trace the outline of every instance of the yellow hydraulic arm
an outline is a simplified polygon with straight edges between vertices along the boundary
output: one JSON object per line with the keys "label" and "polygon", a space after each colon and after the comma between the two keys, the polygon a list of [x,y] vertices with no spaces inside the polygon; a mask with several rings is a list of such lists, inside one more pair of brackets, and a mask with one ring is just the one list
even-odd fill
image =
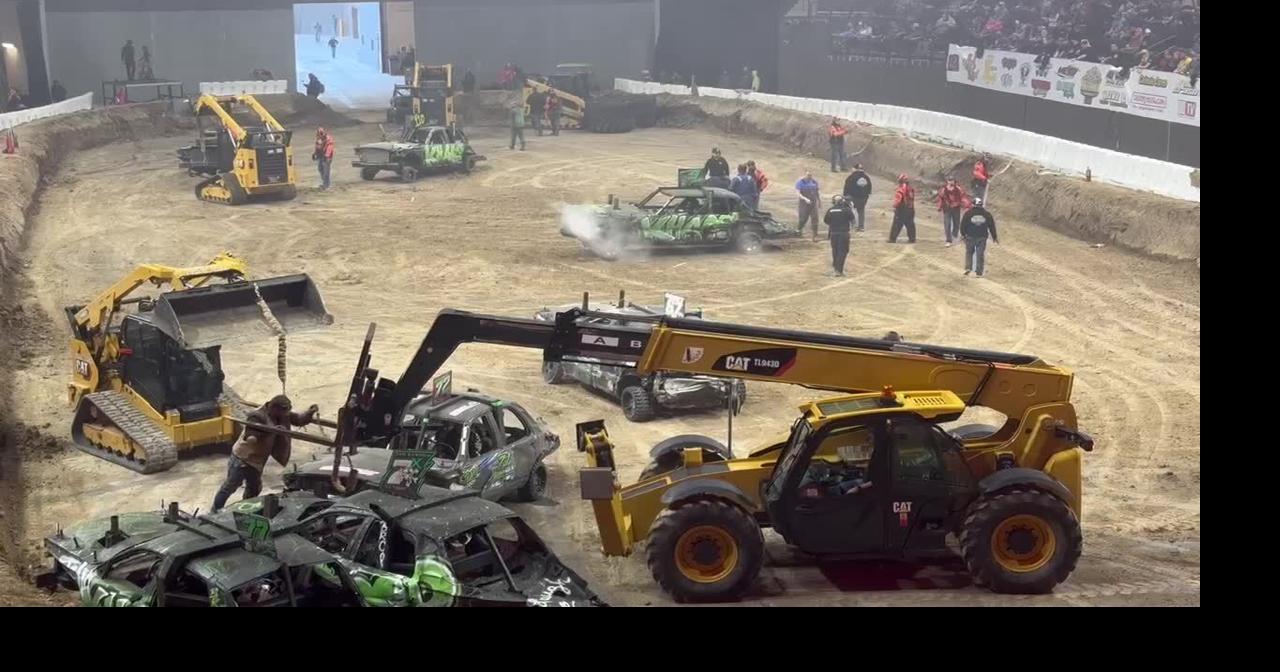
{"label": "yellow hydraulic arm", "polygon": [[157,265],[140,265],[84,306],[71,306],[66,309],[72,332],[71,352],[75,367],[68,389],[68,401],[74,405],[85,395],[95,391],[106,382],[100,375],[102,365],[118,360],[121,354],[118,338],[107,330],[113,315],[125,304],[131,301],[128,297],[139,287],[146,283],[172,290],[190,289],[204,286],[215,278],[229,282],[242,279],[248,272],[244,261],[228,253],[221,253],[204,266],[182,268]]}
{"label": "yellow hydraulic arm", "polygon": [[656,324],[636,365],[639,374],[662,371],[789,383],[817,389],[851,393],[880,391],[886,385],[905,390],[950,390],[971,406],[984,406],[1007,416],[1006,429],[1014,429],[1031,409],[1066,404],[1071,396],[1073,375],[1069,370],[1048,364],[1034,356],[847,337],[674,318]]}
{"label": "yellow hydraulic arm", "polygon": [[529,96],[536,91],[546,94],[552,92],[562,101],[561,114],[570,119],[581,122],[585,114],[586,102],[583,98],[560,89],[548,85],[531,78],[525,80],[522,95],[527,114],[541,113],[541,111],[534,111],[529,109]]}
{"label": "yellow hydraulic arm", "polygon": [[93,334],[99,331],[103,325],[108,324],[112,314],[133,291],[145,283],[149,283],[158,287],[167,286],[172,290],[187,289],[202,286],[213,279],[233,280],[243,278],[248,271],[244,261],[228,253],[220,253],[204,266],[182,268],[148,264],[139,266],[88,303],[75,311],[72,319],[73,327]]}
{"label": "yellow hydraulic arm", "polygon": [[421,125],[420,116],[424,114],[422,109],[423,87],[430,81],[443,82],[445,93],[445,103],[444,116],[441,122],[448,127],[456,124],[456,119],[453,103],[453,83],[452,79],[453,69],[452,64],[434,65],[419,63],[415,65],[413,81],[413,95],[411,99],[411,110],[415,120],[415,125]]}
{"label": "yellow hydraulic arm", "polygon": [[286,128],[274,118],[267,109],[263,106],[251,95],[240,95],[218,96],[204,94],[198,98],[193,107],[194,113],[198,116],[207,111],[217,117],[223,126],[228,129],[238,146],[242,141],[248,132],[237,122],[230,112],[231,105],[241,105],[249,109],[260,119],[267,130],[277,132],[285,132]]}

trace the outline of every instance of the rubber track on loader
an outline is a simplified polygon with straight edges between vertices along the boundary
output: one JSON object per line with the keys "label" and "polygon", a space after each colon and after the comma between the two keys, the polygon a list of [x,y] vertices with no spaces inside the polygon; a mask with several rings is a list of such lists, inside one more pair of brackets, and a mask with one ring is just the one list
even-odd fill
{"label": "rubber track on loader", "polygon": [[200,200],[214,203],[229,204],[230,200],[221,198],[208,196],[204,188],[217,184],[220,178],[215,176],[210,178],[203,180],[196,185],[195,190],[196,197]]}
{"label": "rubber track on loader", "polygon": [[141,447],[146,458],[145,462],[135,461],[92,443],[86,438],[76,441],[78,448],[87,453],[140,473],[149,474],[166,470],[177,464],[177,448],[168,435],[130,401],[125,393],[113,390],[108,390],[87,394],[84,399],[98,408],[101,414]]}

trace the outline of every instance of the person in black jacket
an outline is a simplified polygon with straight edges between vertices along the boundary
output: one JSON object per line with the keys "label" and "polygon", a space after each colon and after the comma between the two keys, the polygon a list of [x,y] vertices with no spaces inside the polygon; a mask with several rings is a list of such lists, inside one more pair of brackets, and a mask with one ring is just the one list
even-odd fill
{"label": "person in black jacket", "polygon": [[865,206],[872,190],[872,185],[870,177],[863,169],[862,163],[855,164],[854,169],[846,179],[843,190],[843,194],[856,212],[856,231],[864,231],[865,223]]}
{"label": "person in black jacket", "polygon": [[530,94],[528,98],[529,114],[529,121],[540,138],[543,134],[543,127],[542,122],[545,114],[546,94],[535,88]]}
{"label": "person in black jacket", "polygon": [[305,86],[306,95],[309,97],[316,98],[323,93],[325,89],[324,86],[314,73],[309,73],[307,82]]}
{"label": "person in black jacket", "polygon": [[711,157],[706,162],[704,168],[706,186],[729,188],[730,184],[730,178],[729,165],[726,159],[724,159],[719,148],[713,148]]}
{"label": "person in black jacket", "polygon": [[960,230],[965,243],[965,266],[964,275],[968,276],[971,271],[975,272],[977,277],[983,277],[985,268],[985,253],[987,238],[998,244],[998,236],[994,217],[983,206],[983,198],[975,197],[971,208],[966,211],[961,219]]}
{"label": "person in black jacket", "polygon": [[832,275],[836,277],[844,277],[844,265],[849,251],[851,227],[856,220],[856,216],[848,201],[842,196],[838,195],[832,198],[832,207],[824,214],[824,222],[828,227],[828,231],[832,255]]}

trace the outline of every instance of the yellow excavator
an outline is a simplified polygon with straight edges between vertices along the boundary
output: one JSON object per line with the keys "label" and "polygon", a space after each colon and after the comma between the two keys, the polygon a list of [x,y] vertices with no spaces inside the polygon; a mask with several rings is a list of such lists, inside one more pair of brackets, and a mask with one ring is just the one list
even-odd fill
{"label": "yellow excavator", "polygon": [[[291,144],[292,133],[279,122],[251,95],[216,96],[204,94],[192,104],[197,124],[197,143],[178,149],[179,165],[191,175],[207,176],[195,186],[195,196],[201,200],[238,206],[253,198],[272,198],[287,200],[296,197],[296,175]],[[243,126],[234,115],[245,109],[257,122]],[[210,119],[213,127],[206,128]]]}
{"label": "yellow excavator", "polygon": [[[804,404],[789,433],[741,457],[709,436],[682,435],[657,444],[638,483],[619,485],[611,442],[601,420],[577,425],[577,444],[589,463],[580,473],[582,498],[592,501],[605,555],[629,555],[636,543],[647,540],[648,563],[658,583],[678,600],[730,600],[744,594],[760,572],[764,556],[762,528],[772,527],[789,543],[816,557],[917,559],[953,554],[946,540],[953,535],[974,582],[1001,593],[1049,592],[1073,571],[1081,551],[1082,457],[1094,440],[1079,430],[1071,397],[1073,373],[1033,356],[657,316],[641,324],[611,325],[607,315],[577,308],[558,313],[553,322],[442,310],[399,380],[380,379],[364,357],[354,380],[367,380],[366,393],[345,408],[348,424],[359,428],[351,445],[405,445],[396,437],[418,431],[395,420],[461,343],[479,342],[541,349],[547,362],[577,361],[634,368],[639,375],[664,372],[788,383],[851,394]],[[943,428],[970,407],[983,407],[1006,416],[1002,425]]]}
{"label": "yellow excavator", "polygon": [[[75,444],[83,451],[145,475],[172,468],[181,453],[200,448],[230,445],[240,432],[233,420],[239,401],[224,382],[218,337],[245,327],[275,336],[306,326],[331,323],[315,284],[304,274],[248,281],[245,261],[224,252],[202,266],[183,268],[141,264],[88,303],[65,308],[71,328],[72,375],[67,398],[74,410],[71,432]],[[162,291],[156,296],[133,296],[145,284]]]}

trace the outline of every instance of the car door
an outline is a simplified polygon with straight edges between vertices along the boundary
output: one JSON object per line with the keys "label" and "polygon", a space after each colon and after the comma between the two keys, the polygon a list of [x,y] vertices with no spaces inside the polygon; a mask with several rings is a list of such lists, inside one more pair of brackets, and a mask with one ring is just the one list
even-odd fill
{"label": "car door", "polygon": [[330,510],[319,514],[301,523],[297,533],[323,550],[336,556],[351,559],[363,535],[373,516],[369,514],[347,510],[334,511]]}
{"label": "car door", "polygon": [[503,438],[491,410],[469,421],[466,430],[466,440],[463,447],[466,462],[461,473],[460,484],[478,491],[486,499],[495,501],[514,489],[512,485],[514,468],[510,451],[505,447]]}
{"label": "car door", "polygon": [[538,442],[538,438],[535,434],[536,425],[524,411],[510,404],[505,404],[500,408],[495,409],[505,441],[504,450],[510,451],[513,470],[512,491],[516,490],[526,481],[534,466],[541,457]]}
{"label": "car door", "polygon": [[946,522],[953,506],[962,505],[956,495],[972,490],[973,478],[954,441],[935,425],[915,416],[898,416],[885,421],[892,448],[892,490],[886,515],[887,548],[896,550],[938,548],[943,545],[947,527]]}
{"label": "car door", "polygon": [[[794,460],[786,459],[786,470],[773,476],[784,479],[779,488],[770,486],[767,504],[775,525],[788,541],[805,552],[819,554],[881,553],[885,543],[885,513],[891,447],[881,419],[856,420],[836,427],[829,425],[811,436],[803,453]],[[865,446],[870,458],[865,464],[861,487],[851,487],[852,480],[830,478],[833,457],[840,460],[847,447]],[[840,463],[840,473],[853,473],[853,466]]]}
{"label": "car door", "polygon": [[97,571],[76,580],[83,582],[79,587],[82,601],[87,606],[113,607],[154,605],[165,559],[157,552],[147,549],[132,549],[125,551],[113,558]]}

